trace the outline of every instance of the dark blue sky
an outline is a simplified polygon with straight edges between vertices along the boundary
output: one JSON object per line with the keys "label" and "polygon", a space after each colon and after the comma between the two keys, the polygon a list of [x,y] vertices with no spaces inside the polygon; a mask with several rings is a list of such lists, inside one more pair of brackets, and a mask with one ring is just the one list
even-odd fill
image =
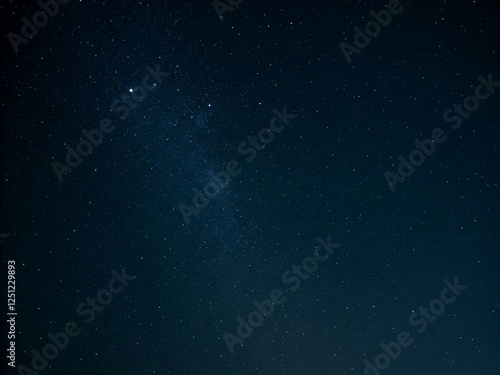
{"label": "dark blue sky", "polygon": [[[408,332],[413,340],[385,369],[366,370],[366,374],[499,374],[499,164],[499,19],[495,7],[485,1],[401,1],[402,10],[363,48],[354,45],[355,26],[363,29],[373,18],[369,12],[386,10],[387,1],[286,2],[244,1],[220,21],[210,0],[191,3],[151,1],[99,2],[73,0],[59,7],[58,13],[15,53],[7,35],[22,34],[23,17],[31,18],[41,7],[35,2],[11,2],[2,6],[1,101],[1,233],[10,234],[1,240],[3,305],[7,306],[7,261],[16,261],[16,364],[32,368],[33,348],[41,353],[51,333],[64,332],[66,323],[74,321],[81,330],[39,374],[207,374],[361,375],[383,350],[379,344],[396,341],[400,332]],[[280,290],[285,298],[231,353],[223,338],[225,331],[237,338],[238,316],[247,322],[257,303],[269,299],[272,290]],[[67,147],[76,150],[84,137],[82,130],[100,129],[101,120],[109,118],[114,130],[102,133],[97,145],[59,181],[52,163],[66,164]],[[427,143],[434,150],[391,190],[384,173],[401,176],[399,155],[408,163],[416,141],[430,140],[435,129],[443,129],[447,141]],[[120,283],[114,272],[136,276],[104,307],[96,307],[90,324],[76,311],[79,305]],[[435,317],[420,334],[408,318],[421,307],[435,309],[454,293],[444,281],[456,279],[466,288]],[[240,170],[210,199],[203,190],[218,172],[221,179],[232,160]],[[324,262],[313,257],[318,237],[341,244]],[[318,268],[302,278],[296,268],[308,257],[316,260]],[[281,132],[260,130],[285,123],[275,114],[285,109],[294,116]],[[442,116],[449,109],[463,120],[456,130]],[[347,62],[339,45],[344,41],[359,50]],[[288,269],[301,283],[295,292],[282,278]],[[128,108],[126,119],[110,110],[114,101]],[[189,225],[178,207],[189,206]],[[27,373],[2,364],[7,374]],[[256,157],[249,162],[245,150],[253,149]],[[274,138],[263,146],[263,133]],[[1,344],[10,345],[5,329]],[[194,203],[195,189],[204,195]],[[492,82],[487,88],[479,76]]]}

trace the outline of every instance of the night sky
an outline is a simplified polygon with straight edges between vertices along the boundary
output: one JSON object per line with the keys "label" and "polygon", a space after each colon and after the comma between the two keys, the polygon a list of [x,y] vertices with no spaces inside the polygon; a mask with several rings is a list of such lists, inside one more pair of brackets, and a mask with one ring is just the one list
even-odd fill
{"label": "night sky", "polygon": [[[0,240],[2,300],[2,357],[7,356],[13,340],[16,360],[2,360],[2,374],[187,375],[367,375],[500,374],[499,162],[500,124],[500,20],[496,7],[487,1],[254,1],[62,0],[46,7],[53,16],[44,16],[37,1],[8,0],[1,5],[3,39],[0,52],[1,186]],[[8,322],[8,277],[8,270],[15,269],[15,325]],[[12,326],[15,339],[7,339]]]}

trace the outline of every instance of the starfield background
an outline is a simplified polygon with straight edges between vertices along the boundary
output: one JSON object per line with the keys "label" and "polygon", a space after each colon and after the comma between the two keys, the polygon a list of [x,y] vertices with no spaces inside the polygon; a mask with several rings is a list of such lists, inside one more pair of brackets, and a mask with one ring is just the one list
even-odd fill
{"label": "starfield background", "polygon": [[[136,375],[141,374],[239,375],[434,374],[476,375],[500,373],[499,187],[500,41],[498,7],[488,1],[224,1],[170,1],[150,0],[41,2],[53,15],[44,16],[39,2],[15,0],[2,2],[1,93],[1,192],[2,374]],[[9,302],[7,282],[15,278],[15,303]],[[14,360],[7,358],[12,340],[15,348]]]}

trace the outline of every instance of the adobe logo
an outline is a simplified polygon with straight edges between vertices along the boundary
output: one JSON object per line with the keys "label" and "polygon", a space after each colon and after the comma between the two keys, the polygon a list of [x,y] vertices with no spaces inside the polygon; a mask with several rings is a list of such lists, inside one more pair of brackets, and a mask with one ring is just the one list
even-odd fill
{"label": "adobe logo", "polygon": [[47,0],[45,3],[41,0],[38,3],[42,10],[35,12],[30,21],[27,17],[22,17],[23,24],[21,30],[23,36],[10,32],[7,36],[15,52],[18,53],[20,44],[28,44],[29,40],[36,36],[40,28],[44,27],[48,24],[49,16],[53,17],[59,13],[59,5],[66,5],[71,0]]}

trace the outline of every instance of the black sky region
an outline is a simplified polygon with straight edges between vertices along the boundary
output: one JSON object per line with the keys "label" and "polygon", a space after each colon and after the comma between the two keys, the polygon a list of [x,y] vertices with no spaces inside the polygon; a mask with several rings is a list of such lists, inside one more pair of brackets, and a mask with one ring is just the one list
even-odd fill
{"label": "black sky region", "polygon": [[[7,273],[9,261],[15,261],[15,367],[3,361],[1,374],[188,375],[259,375],[500,374],[499,273],[499,83],[484,87],[484,81],[499,82],[499,17],[493,1],[400,1],[401,11],[347,62],[340,46],[344,42],[354,46],[354,29],[374,20],[370,12],[387,9],[387,1],[243,1],[220,19],[211,1],[110,0],[106,1],[70,0],[15,52],[8,33],[22,34],[23,16],[30,20],[41,9],[37,1],[3,1],[2,6],[1,87],[1,158],[2,357],[8,352]],[[53,167],[84,139],[82,131],[95,129],[108,117],[114,127],[60,182]],[[224,334],[237,335],[238,316],[245,320],[276,289],[285,297],[249,336],[229,350]],[[318,238],[326,239],[341,245],[293,290],[281,277],[314,253]],[[248,161],[238,147],[263,128],[284,108],[293,119]],[[401,176],[398,167],[417,147],[413,141],[431,139],[435,129],[443,129],[444,142],[428,141],[433,150],[404,180],[389,187],[386,176]],[[33,369],[33,350],[40,352],[68,322],[75,322],[81,331],[39,371]],[[204,206],[193,207],[194,188],[200,191],[233,159],[241,171]],[[88,315],[77,313],[78,306],[108,287],[114,272],[136,276],[104,307],[90,308]],[[110,109],[114,101],[136,92],[150,70],[163,71],[143,100],[123,119]],[[425,326],[410,323],[410,317],[441,297],[447,281],[466,286]],[[385,369],[365,366],[383,362],[381,343],[397,342],[400,332],[408,332],[412,340]],[[462,110],[461,120],[443,120],[444,113],[471,96],[483,81],[477,108]],[[179,208],[181,204],[191,210],[186,221]]]}

